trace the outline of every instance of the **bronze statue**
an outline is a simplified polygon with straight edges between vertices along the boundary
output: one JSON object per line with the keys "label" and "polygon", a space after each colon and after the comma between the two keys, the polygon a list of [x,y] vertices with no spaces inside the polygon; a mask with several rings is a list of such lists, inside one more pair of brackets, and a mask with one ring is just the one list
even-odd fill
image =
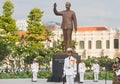
{"label": "bronze statue", "polygon": [[57,8],[57,4],[55,3],[54,2],[54,6],[53,10],[56,15],[62,16],[62,22],[61,27],[63,31],[64,41],[65,49],[66,51],[66,49],[71,47],[71,42],[73,27],[75,31],[76,34],[77,30],[77,22],[75,12],[70,9],[71,5],[70,2],[66,2],[65,6],[66,8],[66,10],[61,11],[57,11],[56,6]]}

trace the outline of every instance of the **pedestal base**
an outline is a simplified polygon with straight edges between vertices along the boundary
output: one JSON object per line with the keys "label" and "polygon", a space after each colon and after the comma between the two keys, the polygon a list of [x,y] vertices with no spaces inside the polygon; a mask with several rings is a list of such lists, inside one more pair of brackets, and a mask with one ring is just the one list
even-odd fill
{"label": "pedestal base", "polygon": [[[64,53],[59,53],[61,54],[55,54],[53,55],[52,66],[52,76],[48,78],[48,82],[61,82],[62,80],[63,71],[64,59],[68,56]],[[77,68],[78,70],[78,65],[80,61],[80,57],[77,53],[73,53],[73,58],[74,56],[77,60]],[[75,79],[75,81],[79,81],[79,79],[78,75],[79,77],[78,73]]]}

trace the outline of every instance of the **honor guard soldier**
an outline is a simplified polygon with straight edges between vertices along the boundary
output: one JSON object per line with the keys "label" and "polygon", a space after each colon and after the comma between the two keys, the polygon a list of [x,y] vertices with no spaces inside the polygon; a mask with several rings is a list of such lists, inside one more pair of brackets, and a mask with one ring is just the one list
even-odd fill
{"label": "honor guard soldier", "polygon": [[74,79],[77,73],[77,67],[76,60],[72,55],[72,48],[67,48],[67,50],[66,51],[68,56],[69,57],[65,58],[64,63],[64,72],[63,70],[64,76],[66,76],[66,84],[74,84]]}
{"label": "honor guard soldier", "polygon": [[32,65],[31,64],[32,74],[32,82],[37,82],[37,77],[38,69],[38,67],[39,69],[38,64],[36,59],[34,59]]}
{"label": "honor guard soldier", "polygon": [[84,74],[86,69],[85,64],[83,60],[82,59],[78,66],[78,70],[80,81],[80,83],[83,83],[84,81]]}
{"label": "honor guard soldier", "polygon": [[92,70],[93,68],[94,78],[94,82],[98,82],[98,79],[100,67],[97,60],[96,59],[94,64],[93,62]]}

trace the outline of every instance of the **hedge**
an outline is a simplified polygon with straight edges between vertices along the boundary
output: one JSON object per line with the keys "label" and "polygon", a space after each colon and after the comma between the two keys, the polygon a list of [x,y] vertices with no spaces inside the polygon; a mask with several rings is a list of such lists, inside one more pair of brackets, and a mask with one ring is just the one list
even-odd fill
{"label": "hedge", "polygon": [[[24,78],[31,78],[32,76],[32,72],[18,72],[14,73],[13,72],[9,73],[0,73],[0,79],[8,79],[15,78],[13,79]],[[108,80],[112,80],[113,78],[113,74],[114,76],[113,71],[106,71],[108,72],[104,71],[101,71],[99,74],[99,80],[103,80],[107,79]],[[39,71],[38,74],[38,78],[47,78],[51,76],[51,72],[49,71]],[[93,80],[93,72],[91,71],[87,71],[85,74],[85,80]]]}
{"label": "hedge", "polygon": [[[15,78],[31,78],[32,76],[32,72],[15,72],[17,73],[11,72],[12,73],[8,72],[10,73],[0,73],[0,79],[4,79]],[[49,77],[51,73],[49,72],[51,71],[39,71],[38,74],[38,78],[45,78]]]}

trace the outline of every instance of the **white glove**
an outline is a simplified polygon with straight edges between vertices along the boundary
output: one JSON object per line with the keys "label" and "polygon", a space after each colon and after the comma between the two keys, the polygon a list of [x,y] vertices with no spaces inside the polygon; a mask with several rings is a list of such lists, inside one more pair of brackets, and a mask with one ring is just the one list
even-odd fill
{"label": "white glove", "polygon": [[62,77],[65,77],[65,74],[63,74]]}
{"label": "white glove", "polygon": [[76,76],[77,75],[74,75],[74,79]]}

